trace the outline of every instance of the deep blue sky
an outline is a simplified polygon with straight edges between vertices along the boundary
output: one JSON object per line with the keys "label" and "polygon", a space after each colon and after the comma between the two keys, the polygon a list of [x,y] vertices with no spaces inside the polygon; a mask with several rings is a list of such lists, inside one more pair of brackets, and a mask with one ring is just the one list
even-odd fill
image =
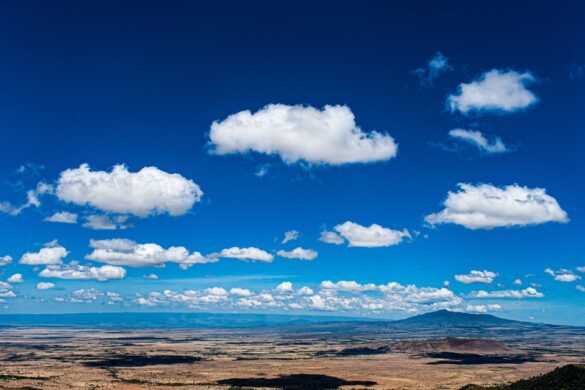
{"label": "deep blue sky", "polygon": [[[168,289],[178,291],[216,286],[270,290],[283,281],[314,288],[323,280],[384,284],[392,281],[439,289],[447,279],[451,290],[460,297],[473,290],[523,290],[533,282],[544,298],[471,300],[461,304],[500,304],[503,317],[585,325],[585,294],[575,287],[584,280],[566,283],[553,280],[543,269],[567,269],[585,278],[575,267],[585,266],[584,160],[585,78],[578,70],[585,65],[584,3],[576,2],[462,1],[458,2],[300,1],[194,2],[3,1],[0,5],[0,200],[16,205],[26,202],[26,192],[40,181],[54,183],[62,171],[87,163],[95,170],[109,171],[116,164],[125,164],[132,173],[148,165],[192,179],[205,194],[185,216],[131,217],[132,229],[92,231],[79,225],[42,222],[55,211],[83,212],[46,194],[39,208],[31,207],[16,216],[0,213],[0,256],[10,255],[15,261],[0,268],[0,281],[20,272],[26,282],[12,285],[17,298],[6,298],[5,313],[122,310],[145,310],[132,303],[132,294]],[[255,111],[270,103],[313,106],[348,105],[362,130],[388,132],[399,145],[397,157],[384,162],[309,167],[256,153],[220,156],[209,154],[210,123],[246,109]],[[206,254],[233,246],[261,248],[269,252],[301,246],[320,253],[313,262],[277,258],[270,264],[227,259],[182,270],[172,263],[163,268],[128,268],[126,279],[103,282],[40,278],[32,266],[16,264],[24,252],[36,252],[54,238],[72,253],[64,261],[84,260],[90,239],[128,238],[137,242],[186,247]],[[570,217],[568,223],[545,223],[534,226],[472,230],[452,224],[425,227],[424,216],[441,210],[445,196],[461,182],[546,188]],[[491,69],[530,72],[538,81],[528,87],[540,100],[528,109],[508,114],[464,115],[446,110],[447,96]],[[319,233],[346,221],[422,233],[411,241],[380,248],[358,248],[319,242]],[[473,128],[502,139],[513,151],[495,155],[479,154],[473,147],[448,152],[456,143],[447,134],[452,128]],[[81,288],[117,292],[127,297],[127,306],[52,302]],[[446,56],[453,69],[438,76],[431,86],[422,86],[413,72],[439,52]],[[452,279],[455,274],[466,274],[472,270],[488,270],[499,274],[492,284],[462,284]],[[294,229],[302,233],[297,241],[280,245],[284,232]],[[401,310],[372,313],[349,313],[398,318],[409,314]],[[16,173],[20,165],[39,165],[38,173]],[[42,291],[34,288],[39,281],[54,282],[58,287]],[[264,178],[254,174],[263,163],[269,166]],[[142,275],[156,272],[158,281],[142,280]],[[181,305],[167,310],[187,310]],[[520,277],[524,285],[512,285]]]}

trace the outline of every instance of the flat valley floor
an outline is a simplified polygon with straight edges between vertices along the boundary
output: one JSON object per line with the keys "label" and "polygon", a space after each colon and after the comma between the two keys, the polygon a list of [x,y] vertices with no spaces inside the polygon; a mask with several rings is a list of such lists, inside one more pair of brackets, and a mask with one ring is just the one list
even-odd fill
{"label": "flat valley floor", "polygon": [[426,338],[418,335],[416,339],[395,338],[390,334],[361,335],[300,332],[285,333],[263,330],[127,330],[36,328],[0,328],[0,389],[236,389],[240,388],[333,389],[458,389],[470,383],[486,385],[506,383],[540,374],[569,363],[583,363],[585,354],[585,336],[577,334],[559,341],[550,337],[540,339],[537,335],[513,341]]}

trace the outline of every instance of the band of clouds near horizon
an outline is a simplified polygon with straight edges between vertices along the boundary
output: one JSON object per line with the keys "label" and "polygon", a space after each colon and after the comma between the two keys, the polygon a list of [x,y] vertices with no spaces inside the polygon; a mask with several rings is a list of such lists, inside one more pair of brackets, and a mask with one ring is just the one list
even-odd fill
{"label": "band of clouds near horizon", "polygon": [[[325,279],[314,289],[308,286],[294,288],[293,282],[283,281],[272,289],[253,290],[240,287],[225,288],[216,286],[199,290],[189,289],[180,292],[169,290],[123,296],[114,292],[106,292],[95,289],[83,289],[75,291],[68,296],[55,298],[56,302],[92,303],[101,298],[109,304],[134,304],[147,307],[172,307],[185,306],[192,309],[213,307],[225,309],[269,309],[335,311],[355,311],[367,313],[376,313],[382,310],[410,312],[421,312],[437,310],[443,308],[457,311],[480,312],[498,311],[504,309],[500,303],[479,304],[472,301],[487,299],[541,299],[545,295],[533,287],[517,290],[508,289],[488,291],[480,290],[459,296],[447,288],[421,287],[392,282],[386,284],[362,283],[351,280],[342,280],[335,282]],[[468,275],[475,277],[495,277],[495,273],[488,271],[471,271]],[[12,286],[1,281],[0,287],[4,293],[11,292]],[[469,283],[482,283],[487,281],[474,280]]]}
{"label": "band of clouds near horizon", "polygon": [[[271,290],[261,290],[257,291],[241,288],[233,288],[229,290],[220,287],[216,287],[199,290],[189,290],[178,292],[167,290],[163,292],[154,292],[140,296],[133,301],[139,305],[151,307],[185,305],[189,307],[197,307],[202,305],[217,304],[235,308],[275,308],[325,310],[346,310],[355,309],[367,311],[377,311],[390,308],[389,306],[405,308],[442,307],[456,307],[461,304],[462,300],[449,290],[444,288],[420,287],[413,285],[404,286],[394,281],[386,285],[362,284],[352,281],[342,281],[336,282],[324,281],[319,284],[318,291],[306,286],[296,289],[290,281],[284,281]],[[371,293],[381,294],[373,297]]]}
{"label": "band of clouds near horizon", "polygon": [[[336,282],[325,280],[320,283],[317,290],[305,286],[295,289],[292,283],[287,281],[281,283],[271,290],[253,290],[235,287],[228,290],[218,286],[199,290],[187,290],[180,292],[168,290],[143,294],[133,300],[136,304],[149,307],[174,306],[184,305],[191,308],[198,308],[210,305],[218,305],[225,308],[252,309],[273,308],[341,311],[354,310],[374,313],[383,310],[396,310],[414,312],[436,310],[442,308],[462,311],[481,312],[502,310],[502,306],[496,303],[486,304],[476,304],[472,302],[466,302],[447,288],[421,287],[414,285],[405,285],[395,282],[379,285],[371,283],[363,284],[350,280],[343,280]],[[482,291],[474,292],[469,296],[474,299],[488,298],[492,295],[507,299],[543,298],[543,294],[531,287],[523,290],[498,290],[490,292]]]}

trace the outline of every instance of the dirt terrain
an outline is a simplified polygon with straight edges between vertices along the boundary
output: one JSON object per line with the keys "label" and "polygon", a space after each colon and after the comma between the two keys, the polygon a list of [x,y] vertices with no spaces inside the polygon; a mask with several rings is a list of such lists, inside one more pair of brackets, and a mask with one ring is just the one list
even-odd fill
{"label": "dirt terrain", "polygon": [[511,341],[455,338],[396,340],[391,335],[353,336],[330,334],[286,334],[264,330],[150,330],[146,331],[39,328],[26,329],[0,328],[0,389],[229,389],[240,388],[329,389],[458,389],[468,384],[489,385],[509,382],[543,373],[569,363],[584,363],[585,336],[577,335],[559,342],[539,344],[525,340]]}

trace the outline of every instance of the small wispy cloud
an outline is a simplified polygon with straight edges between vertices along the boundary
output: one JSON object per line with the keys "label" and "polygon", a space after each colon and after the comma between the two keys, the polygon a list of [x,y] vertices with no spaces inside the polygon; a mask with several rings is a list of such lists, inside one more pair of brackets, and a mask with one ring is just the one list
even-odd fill
{"label": "small wispy cloud", "polygon": [[489,138],[479,131],[461,129],[457,128],[449,131],[449,136],[458,141],[464,142],[477,148],[481,152],[485,154],[494,154],[505,153],[511,151],[499,137],[491,137]]}
{"label": "small wispy cloud", "polygon": [[41,204],[39,196],[53,192],[53,186],[49,184],[43,182],[39,182],[35,188],[31,190],[27,191],[27,201],[19,206],[15,206],[8,202],[0,202],[0,212],[3,212],[13,216],[19,215],[22,211],[28,208],[33,207],[38,208]]}
{"label": "small wispy cloud", "polygon": [[585,65],[582,65],[572,64],[569,69],[569,78],[572,80],[576,80],[582,78],[585,74]]}
{"label": "small wispy cloud", "polygon": [[292,241],[297,240],[300,234],[300,232],[296,230],[292,230],[285,232],[283,240],[281,242],[282,244],[286,244],[288,242]]}
{"label": "small wispy cloud", "polygon": [[412,73],[418,78],[422,87],[426,87],[431,86],[436,78],[442,74],[453,70],[453,67],[448,63],[448,58],[438,51],[433,58],[429,59],[426,66],[415,69]]}
{"label": "small wispy cloud", "polygon": [[70,224],[76,224],[78,219],[78,215],[77,214],[64,211],[60,211],[62,212],[56,212],[52,215],[44,219],[45,222],[63,223]]}
{"label": "small wispy cloud", "polygon": [[255,176],[261,178],[266,176],[269,172],[270,165],[268,164],[262,164],[258,166],[255,172]]}
{"label": "small wispy cloud", "polygon": [[127,224],[128,216],[122,215],[111,217],[107,215],[89,215],[83,225],[84,228],[95,230],[109,230],[126,229],[132,226]]}

